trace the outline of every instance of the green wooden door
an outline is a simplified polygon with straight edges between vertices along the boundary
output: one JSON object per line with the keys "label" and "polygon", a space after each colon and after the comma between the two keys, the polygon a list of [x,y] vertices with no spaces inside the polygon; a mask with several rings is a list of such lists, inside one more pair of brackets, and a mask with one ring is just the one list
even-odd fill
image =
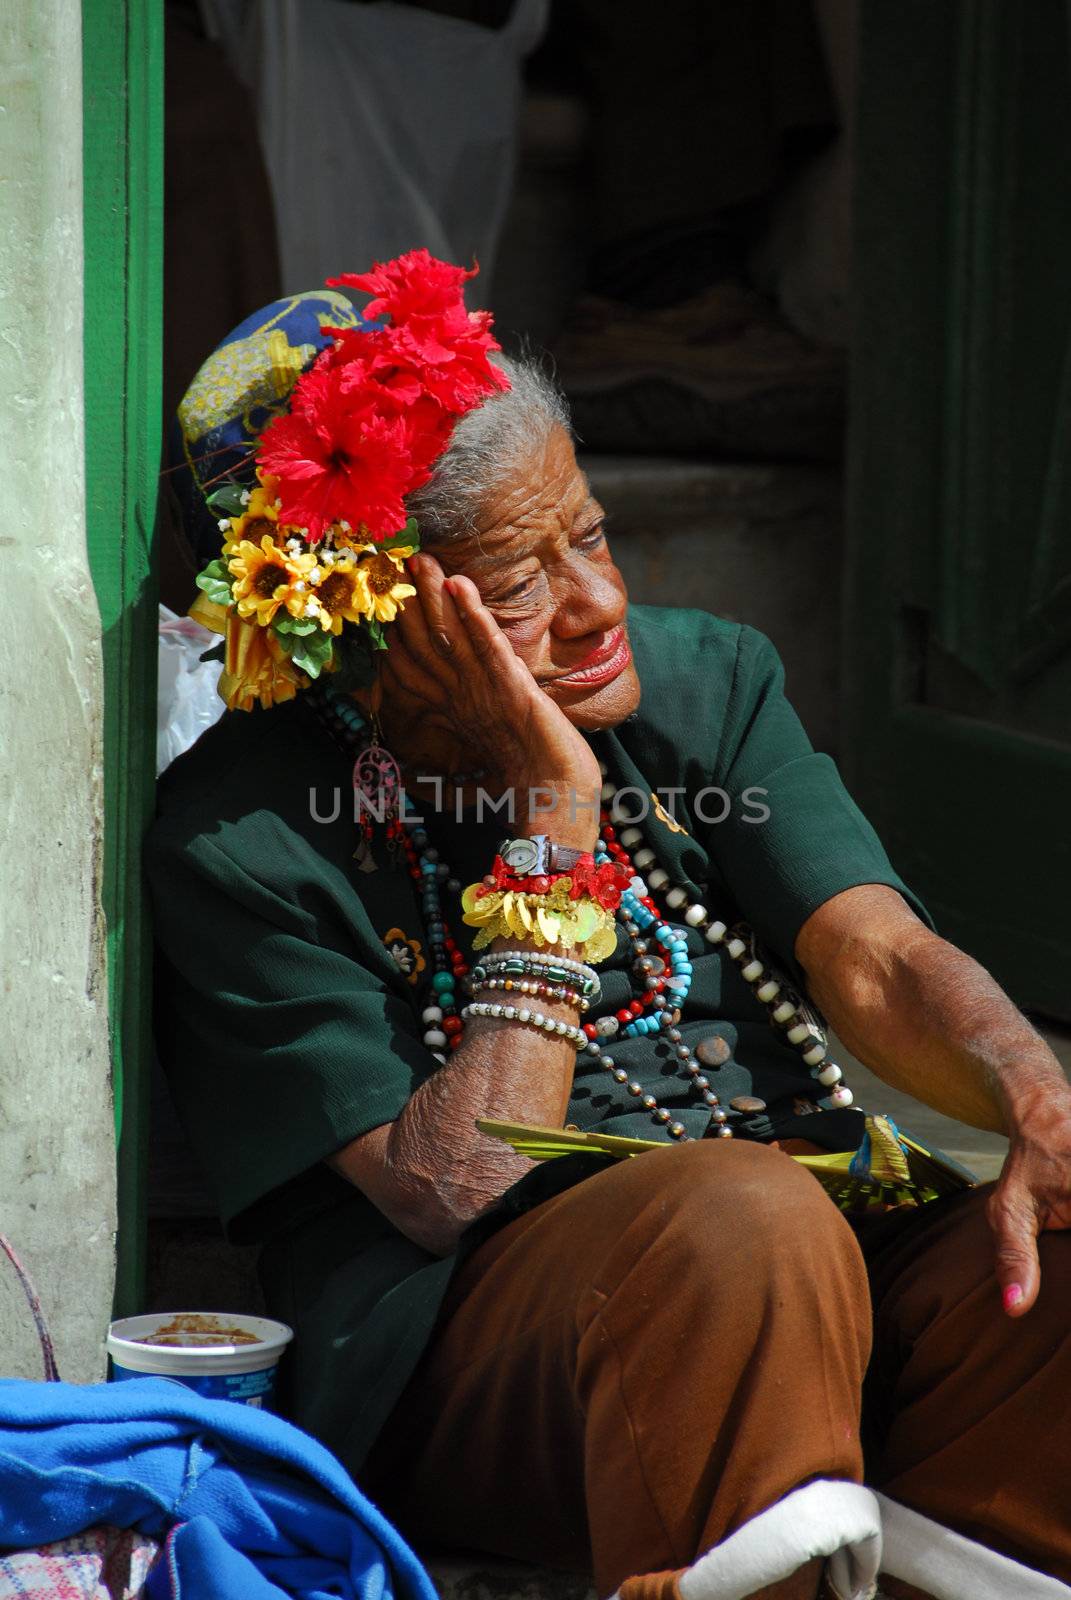
{"label": "green wooden door", "polygon": [[856,291],[858,321],[853,373],[846,592],[845,763],[849,780],[905,876],[922,893],[942,932],[984,961],[1026,1010],[1071,1018],[1071,256],[1071,38],[1066,0],[876,0],[860,8]]}
{"label": "green wooden door", "polygon": [[163,0],[83,0],[85,431],[88,549],[102,624],[104,669],[104,868],[101,894],[106,920],[118,1173],[117,1316],[142,1309],[150,1040],[151,944],[141,869],[141,844],[153,807],[156,706],[157,602],[152,542],[160,458],[162,249]]}

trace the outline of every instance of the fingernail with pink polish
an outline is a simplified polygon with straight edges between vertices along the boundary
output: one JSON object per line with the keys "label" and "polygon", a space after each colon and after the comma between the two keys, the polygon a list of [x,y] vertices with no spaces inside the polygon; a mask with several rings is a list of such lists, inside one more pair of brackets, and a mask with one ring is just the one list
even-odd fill
{"label": "fingernail with pink polish", "polygon": [[1023,1298],[1023,1291],[1020,1285],[1014,1283],[1007,1286],[1003,1292],[1003,1306],[1006,1312],[1019,1305]]}

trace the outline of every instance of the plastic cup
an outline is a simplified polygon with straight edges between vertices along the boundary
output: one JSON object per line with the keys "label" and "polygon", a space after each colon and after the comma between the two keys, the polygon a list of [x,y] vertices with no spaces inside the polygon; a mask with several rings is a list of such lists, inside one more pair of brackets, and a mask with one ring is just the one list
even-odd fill
{"label": "plastic cup", "polygon": [[[282,1322],[243,1314],[196,1312],[163,1312],[124,1318],[111,1323],[107,1337],[112,1382],[158,1375],[178,1380],[205,1397],[225,1399],[260,1408],[272,1408],[277,1362],[294,1333]],[[146,1344],[145,1339],[161,1337],[174,1342]],[[251,1336],[251,1342],[235,1341],[234,1333]]]}

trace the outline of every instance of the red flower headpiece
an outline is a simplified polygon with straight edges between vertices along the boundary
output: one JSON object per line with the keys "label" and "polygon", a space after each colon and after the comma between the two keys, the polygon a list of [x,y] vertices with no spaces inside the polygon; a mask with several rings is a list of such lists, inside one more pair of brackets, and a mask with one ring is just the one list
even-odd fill
{"label": "red flower headpiece", "polygon": [[347,523],[376,543],[393,536],[405,523],[404,498],[429,480],[433,463],[445,449],[455,421],[496,390],[507,390],[509,379],[487,359],[499,346],[490,331],[490,313],[465,311],[463,284],[476,273],[438,260],[421,248],[362,274],[344,274],[327,282],[372,293],[366,315],[390,319],[377,329],[334,329],[336,340],[296,382],[288,411],[265,428],[257,454],[258,466],[278,480],[279,522],[304,529],[309,544],[317,543],[331,524]]}
{"label": "red flower headpiece", "polygon": [[510,383],[488,356],[500,347],[492,337],[489,313],[465,311],[463,285],[475,273],[437,260],[421,248],[363,274],[347,274],[328,281],[372,294],[366,313],[380,325],[326,328],[333,341],[296,380],[284,411],[265,427],[255,451],[256,487],[232,480],[207,497],[224,533],[223,552],[196,577],[203,596],[193,608],[200,620],[226,635],[225,668],[219,688],[229,707],[270,706],[340,665],[341,635],[361,649],[349,652],[348,670],[371,677],[374,651],[387,648],[385,630],[415,593],[404,565],[419,547],[419,528],[406,512],[405,498],[427,482],[458,418]]}

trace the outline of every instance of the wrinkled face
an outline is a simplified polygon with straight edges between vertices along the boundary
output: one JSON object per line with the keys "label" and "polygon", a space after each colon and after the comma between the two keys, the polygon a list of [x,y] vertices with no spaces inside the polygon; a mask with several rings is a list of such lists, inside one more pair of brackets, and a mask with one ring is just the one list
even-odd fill
{"label": "wrinkled face", "polygon": [[437,546],[433,552],[447,574],[462,573],[474,581],[484,602],[536,680],[576,727],[592,730],[617,724],[637,708],[641,693],[626,634],[626,586],[610,555],[603,528],[603,513],[578,466],[571,441],[563,430],[555,427],[544,447],[539,447],[506,484],[482,516],[476,534]]}

